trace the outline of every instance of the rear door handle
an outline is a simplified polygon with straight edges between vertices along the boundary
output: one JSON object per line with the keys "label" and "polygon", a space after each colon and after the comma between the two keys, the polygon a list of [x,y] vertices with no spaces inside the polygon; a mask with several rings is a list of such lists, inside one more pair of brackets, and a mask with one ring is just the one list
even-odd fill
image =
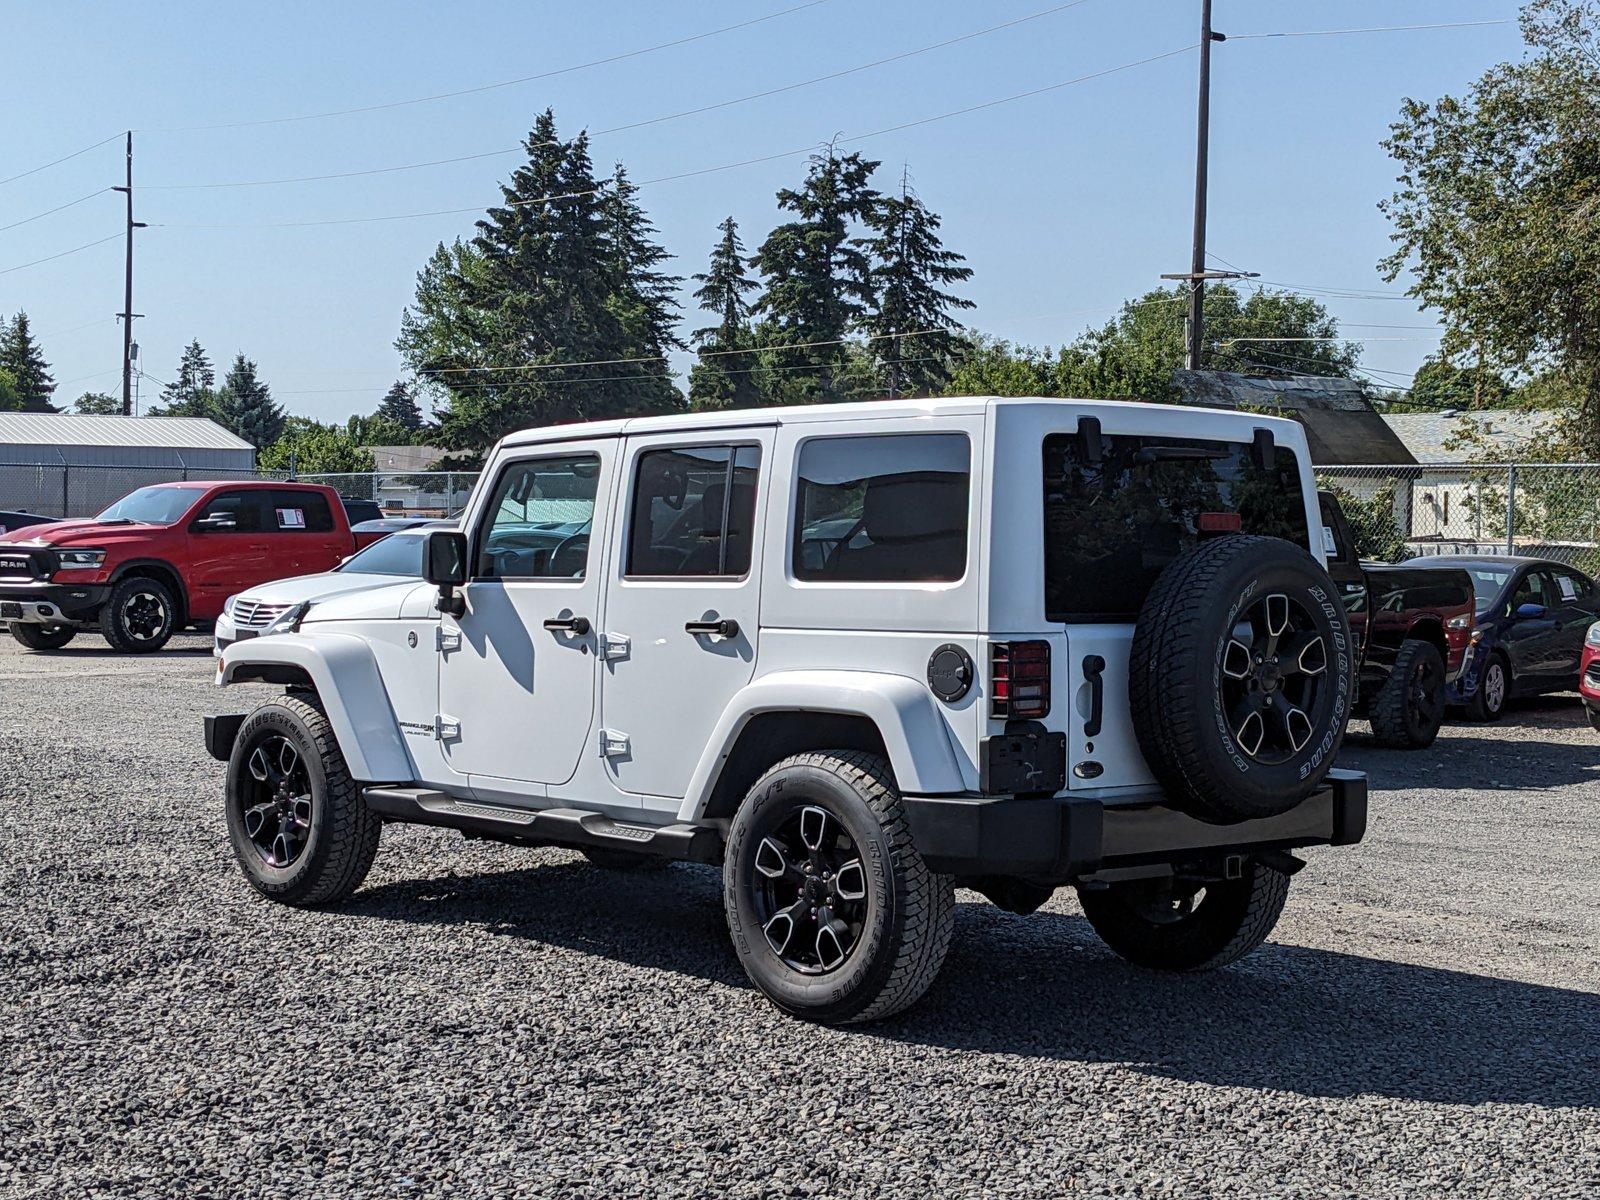
{"label": "rear door handle", "polygon": [[1083,660],[1083,671],[1091,690],[1090,703],[1090,712],[1084,724],[1084,733],[1086,737],[1091,738],[1098,736],[1102,729],[1104,685],[1102,673],[1106,665],[1103,657],[1098,655],[1088,655]]}
{"label": "rear door handle", "polygon": [[580,636],[586,635],[591,630],[591,624],[587,618],[580,616],[573,616],[565,618],[551,618],[543,620],[543,627],[547,630],[555,632],[565,632]]}
{"label": "rear door handle", "polygon": [[690,621],[684,625],[686,632],[696,636],[719,636],[725,639],[731,639],[739,634],[739,626],[736,620],[729,619]]}

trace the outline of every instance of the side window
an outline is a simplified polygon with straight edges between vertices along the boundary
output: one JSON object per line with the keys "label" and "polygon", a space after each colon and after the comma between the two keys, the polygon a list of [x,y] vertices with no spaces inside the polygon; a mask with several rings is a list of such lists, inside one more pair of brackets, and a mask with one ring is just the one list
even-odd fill
{"label": "side window", "polygon": [[[196,522],[205,522],[208,518],[225,517],[232,519],[231,532],[246,533],[259,533],[276,526],[269,523],[271,492],[265,489],[255,489],[220,493],[207,502]],[[227,528],[213,525],[211,529]]]}
{"label": "side window", "polygon": [[804,442],[800,453],[792,558],[794,575],[800,580],[844,582],[902,581],[955,581],[966,572],[970,473],[970,442],[964,434],[923,434],[820,438]]}
{"label": "side window", "polygon": [[265,514],[269,519],[264,527],[270,531],[286,532],[327,533],[335,529],[331,508],[325,496],[320,493],[285,489],[270,493],[270,511]]}
{"label": "side window", "polygon": [[476,577],[511,579],[542,578],[581,579],[585,575],[601,460],[594,454],[572,454],[510,463],[501,471],[480,529],[475,572]]}
{"label": "side window", "polygon": [[1555,589],[1548,572],[1535,570],[1528,573],[1518,585],[1511,601],[1511,610],[1514,615],[1517,608],[1525,604],[1537,604],[1547,606],[1552,605],[1552,594]]}
{"label": "side window", "polygon": [[760,450],[754,446],[702,446],[644,451],[638,457],[631,502],[625,574],[630,577],[696,576],[701,577],[741,577],[749,571],[753,544],[753,529]]}
{"label": "side window", "polygon": [[1593,604],[1595,588],[1594,583],[1576,571],[1563,570],[1555,572],[1559,601],[1564,604],[1577,605]]}

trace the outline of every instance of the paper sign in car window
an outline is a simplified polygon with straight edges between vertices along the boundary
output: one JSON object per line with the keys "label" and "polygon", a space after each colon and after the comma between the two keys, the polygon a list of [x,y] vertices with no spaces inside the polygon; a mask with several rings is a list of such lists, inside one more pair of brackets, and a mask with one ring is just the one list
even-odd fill
{"label": "paper sign in car window", "polygon": [[299,508],[277,508],[277,513],[279,528],[303,530],[306,526],[304,511]]}
{"label": "paper sign in car window", "polygon": [[1569,601],[1577,599],[1577,591],[1573,580],[1569,577],[1563,575],[1558,577],[1559,586],[1563,599]]}

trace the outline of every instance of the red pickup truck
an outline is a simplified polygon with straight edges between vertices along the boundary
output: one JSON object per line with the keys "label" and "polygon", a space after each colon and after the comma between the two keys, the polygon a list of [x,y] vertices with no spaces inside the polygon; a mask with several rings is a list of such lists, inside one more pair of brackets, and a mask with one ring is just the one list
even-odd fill
{"label": "red pickup truck", "polygon": [[158,650],[180,627],[215,620],[228,597],[257,583],[328,570],[379,535],[355,536],[340,498],[332,488],[301,483],[236,481],[157,484],[135,490],[95,518],[29,526],[0,537],[0,623],[8,623],[15,640],[32,649],[58,649],[83,630],[97,629],[115,649],[134,653]]}

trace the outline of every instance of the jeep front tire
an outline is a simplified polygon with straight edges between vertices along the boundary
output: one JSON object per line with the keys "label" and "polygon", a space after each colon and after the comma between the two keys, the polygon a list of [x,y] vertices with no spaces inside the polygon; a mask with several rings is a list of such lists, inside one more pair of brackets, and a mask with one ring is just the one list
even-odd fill
{"label": "jeep front tire", "polygon": [[331,725],[317,703],[299,696],[287,696],[259,705],[241,725],[227,767],[226,822],[234,854],[249,883],[266,898],[290,905],[307,906],[342,900],[351,894],[365,878],[378,848],[382,820],[368,809],[338,747]]}
{"label": "jeep front tire", "polygon": [[736,951],[750,979],[781,1011],[825,1023],[865,1022],[889,1016],[910,1006],[926,991],[943,963],[953,927],[953,879],[930,872],[913,844],[889,764],[880,755],[835,749],[801,754],[780,761],[755,783],[732,821],[723,869],[725,910]]}

